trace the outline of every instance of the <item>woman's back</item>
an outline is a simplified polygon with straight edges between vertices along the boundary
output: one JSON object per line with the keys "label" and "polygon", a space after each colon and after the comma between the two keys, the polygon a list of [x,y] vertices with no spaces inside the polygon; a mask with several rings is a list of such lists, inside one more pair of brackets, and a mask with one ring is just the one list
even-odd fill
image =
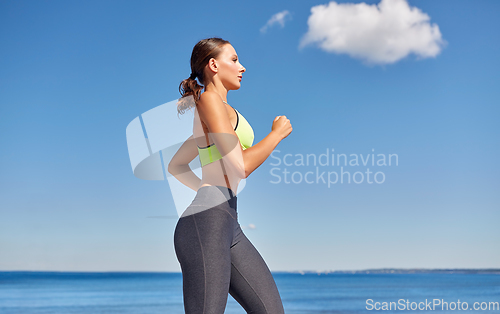
{"label": "woman's back", "polygon": [[[196,106],[194,117],[193,126],[193,133],[198,149],[200,162],[202,166],[202,178],[200,186],[216,185],[223,186],[227,186],[227,181],[223,174],[226,174],[231,189],[236,193],[239,182],[242,179],[232,171],[230,167],[226,167],[222,168],[220,159],[221,155],[206,125],[201,119]],[[254,138],[253,129],[245,118],[235,109],[226,103],[225,107],[232,127],[238,137],[238,140],[243,150],[252,146]]]}

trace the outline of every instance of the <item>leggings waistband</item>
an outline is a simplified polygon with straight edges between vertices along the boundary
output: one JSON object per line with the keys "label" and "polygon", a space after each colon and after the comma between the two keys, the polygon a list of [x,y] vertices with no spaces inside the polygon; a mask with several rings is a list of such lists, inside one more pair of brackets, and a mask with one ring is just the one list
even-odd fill
{"label": "leggings waistband", "polygon": [[191,203],[181,216],[181,217],[196,213],[205,210],[218,206],[228,207],[236,211],[237,209],[237,197],[230,188],[223,186],[211,185],[213,186],[204,186],[198,189],[195,197]]}

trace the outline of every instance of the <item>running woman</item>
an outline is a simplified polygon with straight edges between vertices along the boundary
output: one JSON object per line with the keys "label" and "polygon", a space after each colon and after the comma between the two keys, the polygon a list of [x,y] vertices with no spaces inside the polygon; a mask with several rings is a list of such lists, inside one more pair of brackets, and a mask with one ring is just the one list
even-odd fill
{"label": "running woman", "polygon": [[[174,248],[182,270],[184,307],[187,314],[219,314],[224,313],[229,293],[249,314],[283,314],[284,310],[279,292],[273,277],[263,258],[243,232],[238,222],[236,193],[241,179],[245,179],[265,161],[279,143],[291,133],[292,127],[286,116],[277,116],[272,123],[271,132],[261,141],[253,146],[254,135],[252,127],[239,111],[227,103],[228,90],[238,90],[241,85],[242,75],[246,70],[241,64],[234,48],[228,41],[215,37],[201,40],[194,46],[191,57],[191,75],[178,86],[182,96],[178,104],[178,113],[194,107],[193,135],[181,146],[168,165],[168,171],[184,184],[197,192],[195,198],[179,218],[174,233]],[[193,173],[188,164],[198,155],[203,170],[201,180]]]}

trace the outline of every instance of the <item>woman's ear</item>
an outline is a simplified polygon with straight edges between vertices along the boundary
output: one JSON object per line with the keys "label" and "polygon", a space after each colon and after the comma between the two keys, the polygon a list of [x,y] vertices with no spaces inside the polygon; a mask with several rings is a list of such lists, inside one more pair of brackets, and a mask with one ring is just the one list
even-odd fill
{"label": "woman's ear", "polygon": [[219,72],[218,71],[217,59],[216,61],[215,58],[211,58],[208,63],[208,66],[211,71],[215,73]]}

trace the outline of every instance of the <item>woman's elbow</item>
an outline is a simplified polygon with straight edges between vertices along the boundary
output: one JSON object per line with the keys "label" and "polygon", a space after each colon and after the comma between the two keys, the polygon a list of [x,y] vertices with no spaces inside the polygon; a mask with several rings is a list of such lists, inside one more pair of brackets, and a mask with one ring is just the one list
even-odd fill
{"label": "woman's elbow", "polygon": [[224,164],[225,164],[230,168],[232,173],[237,177],[240,179],[246,179],[248,175],[247,174],[247,170],[243,162],[242,161],[238,162],[235,162],[233,159],[232,161],[226,160],[224,157]]}
{"label": "woman's elbow", "polygon": [[179,167],[180,166],[176,165],[169,163],[167,169],[168,173],[169,173],[173,175],[177,174],[178,173],[178,169]]}
{"label": "woman's elbow", "polygon": [[243,166],[240,173],[240,178],[243,179],[247,179],[249,175],[250,175],[252,171],[251,171],[247,168],[249,167]]}

